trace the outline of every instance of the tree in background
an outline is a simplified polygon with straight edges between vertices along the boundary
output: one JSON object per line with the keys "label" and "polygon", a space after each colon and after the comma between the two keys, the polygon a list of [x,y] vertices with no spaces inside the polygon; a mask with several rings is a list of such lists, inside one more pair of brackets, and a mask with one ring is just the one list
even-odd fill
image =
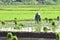
{"label": "tree in background", "polygon": [[8,5],[13,3],[14,4],[20,3],[19,4],[21,3],[24,4],[38,4],[36,3],[41,4],[49,4],[47,5],[52,4],[60,4],[60,0],[0,0],[0,4],[8,4]]}
{"label": "tree in background", "polygon": [[11,4],[12,2],[12,0],[3,0],[1,1],[5,4]]}
{"label": "tree in background", "polygon": [[57,2],[57,0],[52,0],[55,2]]}
{"label": "tree in background", "polygon": [[25,4],[35,4],[36,2],[36,0],[23,0],[21,1]]}
{"label": "tree in background", "polygon": [[45,4],[48,5],[57,4],[52,0],[45,0]]}
{"label": "tree in background", "polygon": [[35,0],[38,1],[40,4],[44,4],[45,2],[45,0]]}
{"label": "tree in background", "polygon": [[16,0],[16,2],[22,2],[22,0]]}

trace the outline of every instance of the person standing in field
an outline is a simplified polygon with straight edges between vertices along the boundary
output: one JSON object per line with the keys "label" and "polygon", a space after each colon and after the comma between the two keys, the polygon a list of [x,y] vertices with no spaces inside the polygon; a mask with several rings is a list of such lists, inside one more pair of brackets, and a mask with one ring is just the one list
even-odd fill
{"label": "person standing in field", "polygon": [[35,23],[39,23],[40,19],[41,21],[40,14],[38,12],[35,14]]}

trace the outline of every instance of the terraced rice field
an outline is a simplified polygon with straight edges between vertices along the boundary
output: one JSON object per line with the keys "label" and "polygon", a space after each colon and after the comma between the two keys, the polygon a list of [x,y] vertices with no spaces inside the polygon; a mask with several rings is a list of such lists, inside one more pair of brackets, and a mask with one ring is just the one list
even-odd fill
{"label": "terraced rice field", "polygon": [[[12,5],[14,6],[10,5],[1,5],[0,8],[0,21],[10,20],[14,20],[14,18],[17,18],[17,20],[34,20],[35,14],[37,12],[39,12],[41,15],[41,19],[47,18],[50,19],[48,18],[55,19],[58,15],[60,18],[60,5],[16,5],[18,6]],[[47,29],[47,32],[51,32],[56,33],[60,32],[60,19],[59,21],[55,20],[54,20],[51,22],[45,20],[41,20],[43,21],[39,22],[39,24],[35,24],[35,21],[19,21],[17,25],[14,24],[14,22],[5,22],[5,25],[2,25],[1,21],[0,24],[0,32],[5,31],[18,32],[39,32],[37,33],[42,32],[46,32],[42,29],[45,27],[47,27],[48,31]],[[39,38],[34,38],[36,39],[32,38],[22,38],[24,39],[20,38],[18,39],[21,40],[55,40],[57,39],[53,39]],[[52,22],[55,22],[55,26],[52,26]],[[0,40],[6,40],[6,38],[0,38]],[[24,26],[20,26],[21,22],[23,25]]]}
{"label": "terraced rice field", "polygon": [[[2,25],[0,22],[0,31],[10,31],[14,32],[12,31],[17,32],[44,32],[43,28],[46,27],[51,30],[48,30],[48,32],[60,32],[59,29],[60,31],[60,21],[54,20],[51,22],[47,21],[46,23],[46,20],[42,20],[44,21],[39,22],[39,24],[35,24],[35,21],[19,21],[17,25],[14,24],[14,22],[5,22],[5,25]],[[52,22],[55,22],[55,26],[52,26]],[[23,26],[20,26],[20,24],[23,24]],[[18,27],[20,28],[17,28]],[[18,29],[15,29],[16,28]],[[53,29],[54,29],[54,30],[53,31]]]}
{"label": "terraced rice field", "polygon": [[[60,18],[60,5],[1,5],[0,8],[0,20],[13,20],[14,18],[18,18],[16,19],[20,20],[33,19],[34,19],[35,14],[38,12],[42,15],[41,16],[42,19],[47,17],[48,18],[53,18],[53,19],[57,17],[58,15]],[[46,17],[46,15],[47,15],[47,16]]]}

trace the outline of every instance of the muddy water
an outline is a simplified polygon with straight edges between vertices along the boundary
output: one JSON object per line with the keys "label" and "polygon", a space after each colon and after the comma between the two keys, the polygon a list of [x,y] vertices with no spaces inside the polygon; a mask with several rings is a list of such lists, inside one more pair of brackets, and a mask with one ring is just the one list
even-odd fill
{"label": "muddy water", "polygon": [[[45,38],[18,38],[18,40],[55,40],[57,39],[53,39]],[[0,38],[0,40],[7,40],[7,38]]]}
{"label": "muddy water", "polygon": [[[15,26],[13,22],[4,22],[7,24],[3,25],[0,24],[0,31],[14,31],[17,32],[18,31],[18,32],[37,32],[38,31],[38,32],[45,32],[43,31],[43,27],[47,27],[50,28],[50,30],[48,30],[48,32],[54,32],[52,31],[52,26],[51,26],[51,23],[48,23],[48,22],[42,21],[40,24],[35,24],[35,21],[20,21],[18,22],[19,25],[20,23],[24,24],[24,27],[21,29],[20,30],[14,29]],[[56,32],[60,32],[60,21],[58,22],[58,21],[55,21],[57,28],[56,28]],[[36,28],[40,30],[36,30]],[[39,29],[40,28],[40,29]]]}

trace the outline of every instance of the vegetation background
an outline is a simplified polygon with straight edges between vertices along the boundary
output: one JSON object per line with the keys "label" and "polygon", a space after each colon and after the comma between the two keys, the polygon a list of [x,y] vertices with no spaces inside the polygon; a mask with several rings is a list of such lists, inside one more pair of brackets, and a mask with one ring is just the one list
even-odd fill
{"label": "vegetation background", "polygon": [[[0,20],[13,20],[15,18],[19,19],[17,20],[21,20],[30,19],[28,20],[33,19],[34,19],[34,16],[36,12],[39,12],[41,14],[41,18],[47,18],[45,17],[50,18],[57,18],[55,17],[60,16],[59,14],[60,12],[60,0],[0,0]],[[46,15],[47,15],[47,16],[46,17]]]}
{"label": "vegetation background", "polygon": [[40,4],[48,4],[46,5],[53,4],[51,5],[56,4],[60,4],[60,0],[0,0],[0,5],[19,5],[17,4],[22,5],[28,4],[26,5],[32,4],[30,5],[35,4],[33,5]]}

